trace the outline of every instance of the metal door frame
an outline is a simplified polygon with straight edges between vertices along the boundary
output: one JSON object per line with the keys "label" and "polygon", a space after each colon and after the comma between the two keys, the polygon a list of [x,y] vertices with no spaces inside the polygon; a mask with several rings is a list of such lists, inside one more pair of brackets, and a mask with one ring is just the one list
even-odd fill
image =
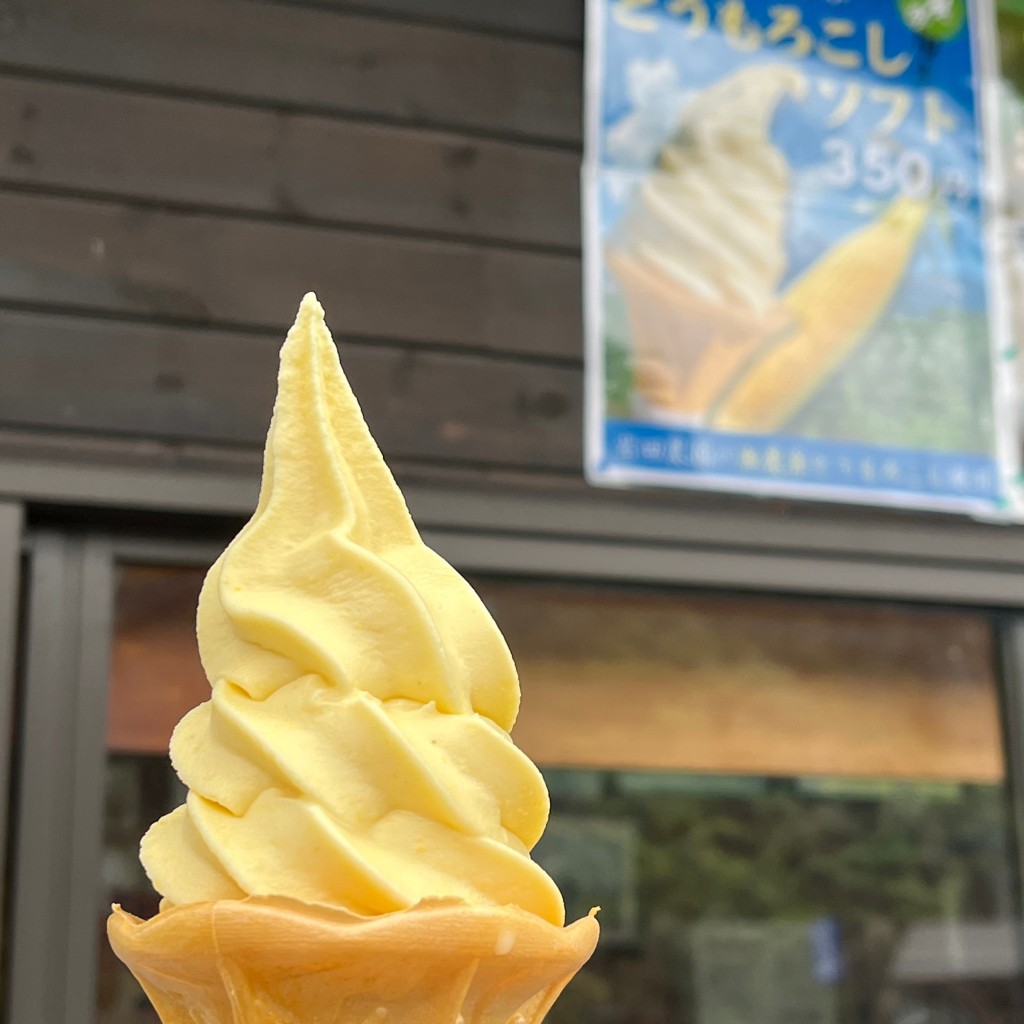
{"label": "metal door frame", "polygon": [[[0,822],[5,840],[8,834],[9,797],[12,780],[16,709],[16,658],[21,588],[21,555],[23,528],[23,510],[20,504],[0,501]],[[8,908],[6,887],[0,889],[0,950],[6,945]],[[5,841],[0,846],[0,879],[6,878],[8,845]]]}
{"label": "metal door frame", "polygon": [[[19,549],[29,555],[13,816],[11,909],[5,993],[7,1024],[80,1024],[95,1004],[97,921],[105,787],[105,723],[116,570],[118,563],[205,565],[219,553],[220,544],[198,540],[180,541],[77,525],[26,529],[20,505],[0,503],[0,638],[13,635],[17,612]],[[1024,573],[1011,559],[1001,562],[980,533],[955,558],[935,556],[936,536],[888,528],[864,551],[861,532],[810,527],[798,548],[779,546],[781,524],[765,523],[760,535],[729,535],[731,524],[720,519],[695,525],[694,517],[664,510],[640,510],[624,520],[623,507],[577,499],[411,488],[408,497],[428,543],[463,572],[583,581],[649,585],[957,606],[997,613],[1004,625],[997,630],[1005,694],[1007,765],[1020,847],[1024,846]],[[12,713],[14,665],[9,642],[0,661],[0,716]]]}

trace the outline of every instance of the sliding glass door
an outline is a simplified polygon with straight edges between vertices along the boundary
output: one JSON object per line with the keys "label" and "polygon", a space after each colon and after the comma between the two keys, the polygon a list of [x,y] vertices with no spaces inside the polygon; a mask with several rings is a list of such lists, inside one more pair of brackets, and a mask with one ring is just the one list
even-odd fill
{"label": "sliding glass door", "polygon": [[[1010,719],[1019,680],[1004,670],[1007,620],[986,610],[763,593],[731,593],[580,578],[565,570],[527,576],[490,573],[477,568],[471,578],[507,637],[520,670],[524,704],[513,736],[545,772],[552,798],[551,822],[534,855],[558,880],[573,915],[600,904],[604,935],[598,953],[553,1011],[552,1024],[1012,1024],[1024,1019],[1019,941],[1020,903]],[[184,797],[166,755],[170,731],[184,712],[208,696],[193,633],[196,599],[215,547],[130,542],[116,537],[43,533],[29,543],[19,725],[9,1020],[104,1024],[152,1024],[156,1020],[134,981],[106,947],[102,927],[112,901],[146,917],[159,905],[136,859],[142,831]]]}

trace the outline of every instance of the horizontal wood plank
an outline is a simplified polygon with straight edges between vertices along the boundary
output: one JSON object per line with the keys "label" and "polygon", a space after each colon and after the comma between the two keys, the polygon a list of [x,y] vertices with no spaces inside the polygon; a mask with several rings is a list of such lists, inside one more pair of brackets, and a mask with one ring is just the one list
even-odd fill
{"label": "horizontal wood plank", "polygon": [[133,0],[128,6],[119,0],[35,0],[18,6],[0,29],[0,66],[241,98],[272,105],[357,113],[421,124],[459,126],[493,133],[572,141],[580,139],[581,55],[575,48],[333,11],[236,0]]}
{"label": "horizontal wood plank", "polygon": [[218,103],[145,96],[119,90],[0,76],[0,181],[241,210],[288,217],[379,225],[401,229],[572,248],[579,242],[578,158],[567,152],[448,134],[285,113],[274,113]]}
{"label": "horizontal wood plank", "polygon": [[505,30],[577,44],[582,40],[584,0],[507,0],[501,2],[474,0],[288,0],[288,2],[314,3],[339,9],[378,11],[395,16],[408,16],[423,20],[444,21],[491,30]]}
{"label": "horizontal wood plank", "polygon": [[320,295],[338,334],[481,348],[491,351],[578,358],[581,346],[579,262],[576,258],[501,251],[447,243],[431,243],[355,232],[135,208],[117,204],[9,193],[0,195],[3,244],[0,248],[0,301],[80,308],[98,312],[128,314],[278,330],[292,315],[302,294],[312,289]]}
{"label": "horizontal wood plank", "polygon": [[[60,428],[68,431],[187,442],[204,441],[256,446],[262,444],[269,421],[276,381],[278,342],[269,337],[0,310],[0,426]],[[581,378],[579,371],[526,363],[374,345],[341,345],[344,364],[372,429],[385,454],[399,458],[568,469],[580,466]]]}

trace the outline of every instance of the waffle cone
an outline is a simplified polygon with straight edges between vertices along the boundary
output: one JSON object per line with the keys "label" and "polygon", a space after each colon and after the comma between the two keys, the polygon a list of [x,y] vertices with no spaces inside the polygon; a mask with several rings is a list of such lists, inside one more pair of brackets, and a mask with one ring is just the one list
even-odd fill
{"label": "waffle cone", "polygon": [[538,1024],[566,984],[591,955],[598,939],[598,924],[592,915],[563,929],[513,907],[474,907],[458,901],[426,901],[408,910],[370,918],[275,896],[177,906],[144,922],[115,906],[107,924],[111,947],[140,982],[164,1024],[456,1024]]}
{"label": "waffle cone", "polygon": [[634,358],[634,373],[637,390],[649,407],[696,423],[704,419],[725,387],[768,339],[776,335],[791,319],[781,305],[765,312],[711,303],[645,261],[609,248],[606,258],[624,297]]}

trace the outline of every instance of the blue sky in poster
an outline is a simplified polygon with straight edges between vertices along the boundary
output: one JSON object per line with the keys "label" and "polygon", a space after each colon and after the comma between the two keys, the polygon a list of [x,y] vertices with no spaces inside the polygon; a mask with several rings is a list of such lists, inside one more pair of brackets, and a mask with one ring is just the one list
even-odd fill
{"label": "blue sky in poster", "polygon": [[[773,121],[772,138],[791,168],[792,187],[787,239],[788,272],[783,288],[840,237],[873,219],[899,189],[898,168],[919,186],[924,172],[941,195],[892,312],[921,316],[937,308],[984,310],[985,281],[980,202],[981,168],[972,75],[971,39],[966,27],[947,43],[926,44],[905,25],[895,0],[807,0],[799,5],[801,24],[813,34],[817,52],[839,22],[854,23],[853,35],[832,38],[833,53],[844,51],[838,60],[862,65],[856,69],[839,68],[815,53],[796,58],[786,54],[788,34],[777,47],[763,42],[764,32],[782,8],[772,0],[750,0],[744,5],[747,19],[761,28],[762,46],[744,51],[714,27],[722,4],[709,0],[709,26],[695,40],[692,17],[668,14],[672,0],[625,5],[619,0],[605,4],[605,59],[598,150],[604,169],[599,216],[603,235],[613,228],[633,187],[650,169],[688,97],[752,63],[786,63],[800,70],[809,84],[803,97],[783,99]],[[836,183],[836,151],[853,155],[859,169],[840,188]],[[873,22],[874,57],[883,57],[886,76],[870,69],[868,23]],[[890,168],[872,180],[872,159]]]}

